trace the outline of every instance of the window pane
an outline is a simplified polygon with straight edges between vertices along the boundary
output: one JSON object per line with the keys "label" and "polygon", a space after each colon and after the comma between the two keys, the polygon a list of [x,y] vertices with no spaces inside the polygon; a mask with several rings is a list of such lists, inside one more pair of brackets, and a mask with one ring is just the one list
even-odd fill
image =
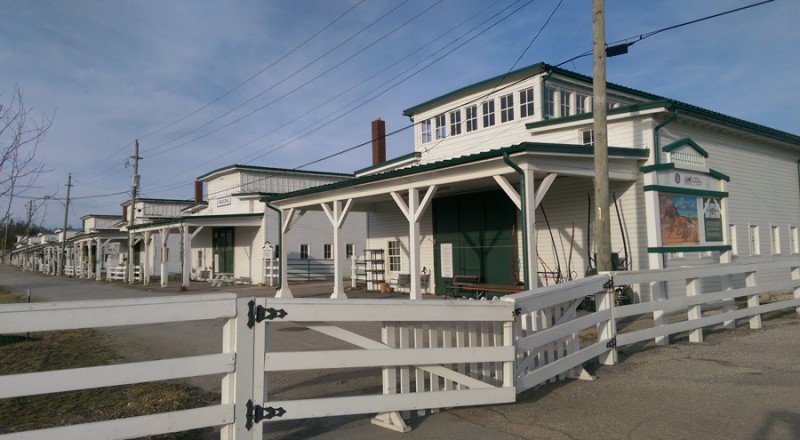
{"label": "window pane", "polygon": [[446,124],[445,115],[443,114],[436,117],[436,139],[444,139],[446,136]]}
{"label": "window pane", "polygon": [[461,134],[461,113],[459,109],[450,113],[450,135],[457,135]]}
{"label": "window pane", "polygon": [[520,117],[524,118],[534,115],[534,92],[533,88],[529,88],[519,92],[520,104]]}
{"label": "window pane", "polygon": [[466,108],[466,132],[470,132],[474,131],[478,129],[477,118],[477,107],[478,106],[474,105]]}
{"label": "window pane", "polygon": [[426,143],[431,141],[431,123],[430,119],[421,122],[421,139],[422,143]]}
{"label": "window pane", "polygon": [[495,125],[495,111],[494,100],[488,101],[483,103],[483,127],[489,127]]}

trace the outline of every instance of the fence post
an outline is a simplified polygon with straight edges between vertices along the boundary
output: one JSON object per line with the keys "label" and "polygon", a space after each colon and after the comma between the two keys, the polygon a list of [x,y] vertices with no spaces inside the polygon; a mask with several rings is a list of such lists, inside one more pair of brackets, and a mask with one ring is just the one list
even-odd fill
{"label": "fence post", "polygon": [[599,341],[608,340],[607,346],[609,350],[601,354],[598,358],[602,365],[615,365],[618,361],[616,346],[616,323],[614,315],[615,297],[613,282],[613,278],[609,275],[605,274],[608,278],[608,282],[603,286],[603,290],[596,294],[596,308],[597,312],[608,310],[610,314],[609,319],[604,322],[598,323],[598,337]]}
{"label": "fence post", "polygon": [[[745,282],[747,287],[752,287],[757,286],[756,272],[746,272],[745,277]],[[757,291],[755,294],[749,295],[747,300],[748,308],[754,307],[758,307],[760,304],[760,295]],[[762,328],[761,314],[756,314],[751,317],[749,321],[750,327],[752,329],[758,329]]]}
{"label": "fence post", "polygon": [[[667,295],[666,294],[668,286],[666,281],[650,282],[651,292],[651,301],[655,302],[665,300]],[[652,312],[653,314],[653,321],[654,327],[664,326],[666,322],[664,310],[660,309]],[[665,346],[669,344],[669,335],[664,335],[655,337],[654,341],[656,345]]]}
{"label": "fence post", "polygon": [[253,399],[254,361],[254,331],[247,326],[250,300],[255,302],[255,298],[239,298],[236,304],[237,316],[227,321],[223,328],[223,352],[228,353],[232,352],[236,354],[235,363],[235,371],[223,377],[221,389],[221,404],[234,404],[234,424],[223,427],[220,434],[220,440],[226,440],[261,439],[262,427],[258,425],[247,429],[247,401]]}
{"label": "fence post", "polygon": [[[686,293],[687,297],[694,297],[699,295],[699,288],[700,278],[690,278],[686,280]],[[696,320],[702,317],[702,304],[698,304],[688,307],[688,314],[687,318],[690,320]],[[690,342],[698,343],[703,342],[703,331],[702,327],[693,330],[690,332],[689,337]]]}
{"label": "fence post", "polygon": [[[732,291],[732,277],[730,273],[721,276],[721,288],[725,291]],[[723,313],[732,313],[735,309],[734,297],[724,299]],[[731,256],[732,252],[730,250],[720,253],[720,263],[724,265],[730,265],[732,261]],[[736,320],[728,320],[723,322],[723,327],[726,329],[735,329],[736,324]]]}

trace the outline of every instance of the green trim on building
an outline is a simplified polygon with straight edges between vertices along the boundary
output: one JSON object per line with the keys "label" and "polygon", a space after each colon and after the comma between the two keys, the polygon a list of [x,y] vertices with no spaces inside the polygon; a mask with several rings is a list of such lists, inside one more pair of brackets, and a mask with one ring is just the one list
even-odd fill
{"label": "green trim on building", "polygon": [[679,188],[660,185],[647,185],[643,187],[643,191],[655,191],[667,193],[677,194],[692,195],[725,198],[729,196],[728,192],[705,190],[700,190],[688,188]]}
{"label": "green trim on building", "polygon": [[396,158],[374,165],[356,171],[355,174],[361,174],[390,165],[401,162],[411,159],[417,159],[421,157],[421,153],[417,152],[413,152],[408,154],[396,157]]}
{"label": "green trim on building", "polygon": [[702,246],[675,246],[653,247],[648,247],[648,253],[661,253],[688,252],[697,252],[720,251],[720,252],[729,251],[733,248],[729,245],[704,245]]}
{"label": "green trim on building", "polygon": [[203,180],[212,175],[220,172],[229,170],[254,171],[263,171],[274,172],[284,174],[292,173],[296,174],[315,175],[329,176],[348,177],[353,177],[353,174],[345,173],[340,173],[320,171],[306,171],[294,169],[289,169],[269,167],[265,167],[237,164],[231,165],[219,168],[204,174],[196,178],[196,180]]}
{"label": "green trim on building", "polygon": [[730,182],[730,177],[727,175],[713,169],[709,169],[708,175],[709,173],[709,175],[718,179],[723,180]]}
{"label": "green trim on building", "polygon": [[[528,153],[555,153],[573,155],[589,156],[593,155],[593,147],[580,145],[536,143],[527,142],[507,147],[441,161],[394,170],[383,173],[362,176],[352,179],[314,187],[283,194],[278,194],[261,198],[262,202],[278,201],[313,194],[369,183],[417,174],[495,158],[502,159],[504,154]],[[649,156],[649,149],[610,147],[608,153],[610,157],[616,157],[646,160]]]}
{"label": "green trim on building", "polygon": [[695,142],[689,138],[682,138],[667,145],[662,148],[662,152],[671,152],[679,148],[687,145],[703,156],[703,157],[708,158],[709,156],[707,152]]}
{"label": "green trim on building", "polygon": [[671,169],[675,169],[675,163],[662,163],[664,164],[649,165],[640,167],[640,172],[645,174],[650,172],[667,170]]}

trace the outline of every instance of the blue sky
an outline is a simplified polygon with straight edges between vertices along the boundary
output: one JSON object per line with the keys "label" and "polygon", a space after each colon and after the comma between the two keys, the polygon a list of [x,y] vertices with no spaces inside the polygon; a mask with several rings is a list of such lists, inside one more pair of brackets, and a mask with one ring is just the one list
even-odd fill
{"label": "blue sky", "polygon": [[[560,1],[556,0],[434,0],[150,1],[0,1],[0,88],[3,104],[17,83],[34,115],[55,114],[54,123],[39,151],[47,172],[26,195],[65,195],[66,174],[72,172],[74,185],[68,223],[76,227],[85,213],[117,214],[128,195],[80,198],[129,191],[131,171],[124,163],[133,152],[133,139],[140,139],[141,197],[192,199],[194,178],[234,162],[290,169],[370,140],[370,122],[380,116],[391,132],[410,125],[401,110],[508,70],[523,53],[517,68],[541,61],[557,64],[591,49],[591,1],[564,0],[538,39],[524,51]],[[653,36],[632,46],[628,55],[608,59],[608,81],[671,98],[800,135],[797,107],[800,64],[800,1],[780,0],[752,9]],[[752,3],[748,0],[678,0],[662,1],[606,0],[606,39],[611,42]],[[363,147],[309,167],[313,170],[349,172],[371,165],[370,147]],[[38,210],[34,222],[58,228],[63,221],[63,204],[50,200]],[[414,145],[410,129],[387,139],[388,158],[411,152]],[[591,75],[591,56],[563,65],[567,69]],[[25,199],[18,199],[12,215],[23,219]],[[474,37],[442,58],[438,57]]]}

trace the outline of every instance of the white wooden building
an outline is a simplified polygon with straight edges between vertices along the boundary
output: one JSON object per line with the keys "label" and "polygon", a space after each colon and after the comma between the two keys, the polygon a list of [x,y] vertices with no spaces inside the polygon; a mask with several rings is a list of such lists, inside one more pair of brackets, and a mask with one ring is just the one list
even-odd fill
{"label": "white wooden building", "polygon": [[[303,209],[368,213],[369,234],[367,248],[382,252],[385,262],[383,280],[409,274],[412,298],[419,295],[423,270],[433,275],[431,290],[441,294],[455,275],[474,275],[484,283],[514,285],[529,289],[583,276],[593,267],[593,161],[592,78],[540,63],[453,91],[403,111],[415,124],[414,152],[385,162],[379,160],[349,181],[263,198],[286,218]],[[608,84],[609,166],[613,259],[619,270],[739,261],[798,253],[798,228],[800,224],[800,137],[695,106],[618,85]],[[291,296],[287,285],[280,294]]]}
{"label": "white wooden building", "polygon": [[[289,250],[288,258],[293,265],[313,270],[316,278],[330,266],[327,262],[332,261],[330,240],[323,226],[329,224],[323,215],[310,215],[299,224],[295,234],[290,235],[281,244],[275,223],[269,219],[277,218],[277,213],[266,209],[260,199],[266,195],[293,191],[350,179],[354,175],[324,172],[302,171],[234,164],[210,172],[198,177],[195,183],[195,201],[183,209],[180,217],[172,220],[152,222],[134,227],[139,235],[162,233],[181,239],[184,246],[183,251],[184,285],[188,286],[190,279],[202,281],[220,277],[227,281],[246,284],[268,284],[269,263],[277,263],[276,255],[283,244]],[[354,249],[362,249],[366,238],[366,215],[353,216],[346,229],[347,241]]]}

